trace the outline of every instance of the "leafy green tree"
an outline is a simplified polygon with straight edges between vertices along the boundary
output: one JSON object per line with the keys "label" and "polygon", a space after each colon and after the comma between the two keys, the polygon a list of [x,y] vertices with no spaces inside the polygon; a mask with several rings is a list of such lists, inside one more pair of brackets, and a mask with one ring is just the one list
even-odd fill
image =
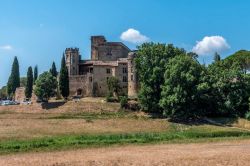
{"label": "leafy green tree", "polygon": [[26,98],[30,98],[29,99],[32,97],[33,85],[33,73],[31,65],[28,69],[27,74],[27,80],[25,90],[25,94]]}
{"label": "leafy green tree", "polygon": [[178,55],[182,54],[186,54],[185,50],[174,47],[172,44],[166,45],[164,44],[146,43],[138,47],[138,50],[137,55],[135,59],[137,72],[139,77],[140,89],[138,97],[139,97],[140,104],[143,110],[149,112],[161,113],[163,111],[162,110],[159,104],[161,97],[162,86],[164,82],[164,74],[166,66],[165,64],[167,63],[169,59]]}
{"label": "leafy green tree", "polygon": [[61,62],[61,66],[59,78],[59,87],[61,95],[66,99],[69,95],[69,76],[68,71],[65,60],[65,55],[63,54]]}
{"label": "leafy green tree", "polygon": [[231,64],[226,61],[220,61],[220,62],[213,64],[208,67],[209,75],[209,80],[211,84],[211,94],[213,101],[212,101],[214,108],[214,112],[211,113],[215,116],[244,116],[248,108],[248,100],[250,93],[250,76],[242,70],[241,65],[237,62]]}
{"label": "leafy green tree", "polygon": [[195,60],[189,56],[188,56],[184,55],[174,57],[174,58],[170,59],[168,63],[166,64],[166,68],[164,76],[164,83],[162,87],[160,105],[163,109],[163,113],[164,115],[173,119],[178,119],[185,120],[189,118],[196,118],[200,117],[203,113],[200,105],[201,97],[204,91],[207,87],[207,85],[202,83],[203,71],[203,67]]}
{"label": "leafy green tree", "polygon": [[51,74],[55,77],[57,78],[57,74],[58,74],[55,63],[54,61],[52,64],[52,66],[50,70]]}
{"label": "leafy green tree", "polygon": [[33,83],[35,84],[36,81],[38,77],[38,68],[37,64],[34,68],[34,76]]}
{"label": "leafy green tree", "polygon": [[20,80],[19,65],[17,57],[15,57],[13,62],[12,67],[11,74],[8,80],[7,87],[7,92],[9,96],[12,96],[14,94],[17,87],[20,87]]}
{"label": "leafy green tree", "polygon": [[215,51],[214,58],[214,62],[217,62],[221,60],[221,59],[220,55],[216,52]]}
{"label": "leafy green tree", "polygon": [[44,101],[48,101],[50,97],[53,97],[56,93],[57,81],[55,77],[49,72],[45,72],[41,74],[36,81],[36,85],[34,91],[37,97],[42,100]]}
{"label": "leafy green tree", "polygon": [[238,63],[243,71],[245,72],[243,73],[247,73],[247,70],[249,70],[250,64],[250,51],[243,50],[239,50],[241,51],[238,51],[232,55],[228,56],[224,61],[230,65],[232,65],[234,63]]}
{"label": "leafy green tree", "polygon": [[107,80],[108,90],[109,96],[115,96],[117,97],[121,89],[120,87],[120,83],[118,78],[114,77],[109,77]]}
{"label": "leafy green tree", "polygon": [[8,97],[7,90],[7,86],[3,86],[0,90],[0,99],[6,99]]}

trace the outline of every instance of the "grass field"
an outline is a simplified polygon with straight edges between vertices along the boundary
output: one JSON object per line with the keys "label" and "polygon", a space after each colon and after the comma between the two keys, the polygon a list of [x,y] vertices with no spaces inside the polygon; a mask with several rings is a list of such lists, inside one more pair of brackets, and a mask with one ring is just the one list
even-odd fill
{"label": "grass field", "polygon": [[[119,111],[119,104],[109,104],[98,101],[93,102],[87,101],[82,101],[78,103],[69,102],[65,104],[47,109],[41,109],[37,106],[5,107],[0,107],[0,154],[35,151],[49,151],[67,149],[74,149],[79,148],[108,146],[113,145],[136,144],[169,143],[185,143],[196,142],[243,139],[250,138],[250,132],[236,128],[224,127],[206,124],[201,124],[189,125],[173,123],[168,122],[167,119],[155,119],[144,113],[136,112]],[[248,121],[240,120],[230,120],[230,123],[225,121],[225,119],[216,119],[216,121],[238,127],[248,129],[249,125]]]}

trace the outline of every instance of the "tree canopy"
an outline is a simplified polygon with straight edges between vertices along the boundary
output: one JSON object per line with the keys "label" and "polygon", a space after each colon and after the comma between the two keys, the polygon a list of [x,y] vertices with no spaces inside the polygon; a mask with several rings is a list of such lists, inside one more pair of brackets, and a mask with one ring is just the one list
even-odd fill
{"label": "tree canopy", "polygon": [[145,111],[150,112],[156,112],[161,113],[162,109],[159,104],[161,97],[162,86],[164,82],[164,74],[166,66],[166,64],[170,58],[174,57],[181,54],[186,54],[185,50],[175,47],[171,44],[167,45],[163,44],[156,43],[158,44],[152,43],[145,43],[138,47],[138,50],[137,55],[135,61],[136,62],[136,66],[139,78],[140,88],[141,86],[139,93],[139,98],[141,106]]}
{"label": "tree canopy", "polygon": [[136,66],[139,78],[140,89],[139,90],[139,101],[142,109],[147,112],[157,113],[170,118],[186,120],[192,118],[200,118],[206,116],[239,116],[244,117],[249,109],[250,85],[250,75],[245,72],[248,67],[250,56],[249,51],[240,51],[229,57],[221,61],[219,54],[215,54],[214,58],[215,62],[208,66],[202,65],[196,60],[197,55],[193,53],[186,53],[185,50],[177,48],[172,45],[150,43],[146,43],[138,47],[138,50],[136,59]]}
{"label": "tree canopy", "polygon": [[36,81],[36,85],[34,91],[37,97],[42,100],[44,101],[48,101],[50,97],[53,97],[56,93],[57,81],[55,77],[49,72],[45,72],[41,74]]}
{"label": "tree canopy", "polygon": [[201,65],[197,61],[186,55],[180,55],[170,59],[166,66],[164,77],[164,82],[162,86],[160,105],[163,109],[163,114],[168,117],[176,119],[181,119],[193,117],[198,117],[202,115],[202,109],[199,102],[202,100],[202,95],[201,97],[202,92],[206,86],[202,81],[203,74],[203,69]]}

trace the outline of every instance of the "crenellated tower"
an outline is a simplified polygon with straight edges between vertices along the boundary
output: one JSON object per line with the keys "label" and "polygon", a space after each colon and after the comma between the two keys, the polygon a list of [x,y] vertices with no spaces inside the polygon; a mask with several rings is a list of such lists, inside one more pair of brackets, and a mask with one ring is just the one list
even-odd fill
{"label": "crenellated tower", "polygon": [[80,59],[79,48],[66,48],[65,52],[66,64],[66,65],[68,69],[69,75],[79,75],[79,63]]}

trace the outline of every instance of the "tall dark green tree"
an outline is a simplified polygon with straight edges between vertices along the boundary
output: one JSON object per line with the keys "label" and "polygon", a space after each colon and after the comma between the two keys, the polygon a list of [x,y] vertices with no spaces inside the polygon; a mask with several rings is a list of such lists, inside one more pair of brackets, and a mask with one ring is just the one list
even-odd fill
{"label": "tall dark green tree", "polygon": [[57,73],[58,75],[56,67],[55,62],[54,63],[53,61],[52,66],[50,70],[51,74],[55,77],[57,77]]}
{"label": "tall dark green tree", "polygon": [[217,62],[221,60],[221,59],[220,55],[216,52],[215,51],[214,58],[214,62]]}
{"label": "tall dark green tree", "polygon": [[69,78],[68,71],[65,60],[65,55],[63,54],[61,62],[61,66],[59,78],[59,87],[61,95],[66,99],[69,95]]}
{"label": "tall dark green tree", "polygon": [[31,65],[28,69],[27,74],[27,80],[26,84],[25,93],[26,98],[30,98],[29,99],[32,97],[33,83],[33,73]]}
{"label": "tall dark green tree", "polygon": [[7,87],[7,92],[9,96],[12,96],[14,94],[17,87],[20,87],[20,79],[19,64],[17,57],[15,57],[13,62],[12,67],[11,74],[8,80]]}
{"label": "tall dark green tree", "polygon": [[38,77],[38,68],[37,64],[34,68],[34,76],[33,83],[35,84],[36,81]]}

